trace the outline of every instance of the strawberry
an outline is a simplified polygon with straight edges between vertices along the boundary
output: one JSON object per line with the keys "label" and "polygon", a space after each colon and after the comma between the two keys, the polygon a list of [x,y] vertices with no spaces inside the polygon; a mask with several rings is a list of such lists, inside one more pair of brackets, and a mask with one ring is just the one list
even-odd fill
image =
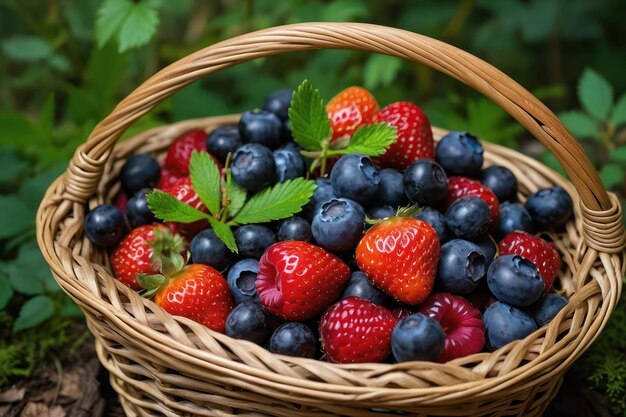
{"label": "strawberry", "polygon": [[455,201],[463,197],[478,197],[484,200],[489,206],[492,230],[496,227],[499,215],[499,202],[495,194],[487,187],[481,184],[479,181],[466,177],[453,176],[448,178],[448,192],[444,200],[444,209],[446,209]]}
{"label": "strawberry", "polygon": [[[163,191],[172,195],[180,201],[197,209],[206,213],[208,212],[208,210],[193,188],[190,177],[186,176],[180,178],[174,183],[165,187]],[[207,226],[207,221],[201,220],[193,223],[183,224],[179,224],[180,231],[185,235],[192,236],[198,233],[199,231]]]}
{"label": "strawberry", "polygon": [[331,302],[337,298],[350,278],[350,270],[347,265],[334,255],[317,246],[301,241],[282,241],[269,247],[263,255],[259,263],[259,270],[256,280],[256,286],[260,299],[261,304],[270,312],[285,319],[298,321],[310,318],[323,311]]}
{"label": "strawberry", "polygon": [[554,243],[548,242],[541,238],[523,231],[516,231],[508,233],[499,243],[498,246],[500,256],[504,255],[515,254],[527,259],[535,264],[541,275],[544,281],[544,292],[547,292],[551,287],[556,277],[561,266],[561,259]]}
{"label": "strawberry", "polygon": [[161,171],[161,175],[159,180],[155,187],[157,189],[163,190],[172,185],[182,177],[176,175],[170,170],[162,166]]}
{"label": "strawberry", "polygon": [[[206,132],[199,130],[193,130],[185,133],[176,138],[169,147],[164,163],[164,168],[168,169],[175,175],[180,177],[189,175],[189,164],[191,157],[193,151],[200,151],[207,152],[206,144],[207,136]],[[218,167],[222,168],[220,163],[216,158],[212,156]]]}
{"label": "strawberry", "polygon": [[134,290],[142,289],[137,280],[137,274],[152,274],[158,272],[161,257],[172,251],[179,253],[184,250],[184,242],[180,236],[171,232],[165,225],[157,224],[153,225],[142,225],[132,230],[113,251],[110,258],[114,276],[120,281]]}
{"label": "strawberry", "polygon": [[391,126],[397,128],[397,140],[387,149],[386,153],[377,158],[376,161],[381,167],[389,167],[404,171],[410,164],[419,159],[425,158],[434,159],[434,144],[431,126],[427,117],[421,109],[413,103],[407,102],[396,102],[382,109],[374,118],[373,122],[386,122]]}
{"label": "strawberry", "polygon": [[355,256],[358,267],[365,273],[373,284],[402,302],[413,305],[419,304],[429,295],[433,286],[440,254],[440,242],[436,231],[430,224],[412,217],[405,217],[395,216],[383,220],[368,230],[357,246]]}
{"label": "strawberry", "polygon": [[120,190],[118,194],[116,196],[114,200],[114,205],[123,213],[127,212],[126,211],[127,204],[129,199],[127,194],[122,190]]}
{"label": "strawberry", "polygon": [[391,353],[391,334],[398,319],[386,308],[356,297],[350,296],[329,307],[323,315],[320,322],[320,335],[327,362],[346,363],[381,362]]}
{"label": "strawberry", "polygon": [[371,123],[373,117],[379,109],[379,105],[371,93],[362,87],[354,86],[342,91],[338,94],[328,103],[326,107],[333,131],[332,141],[346,135],[351,136],[360,126]]}

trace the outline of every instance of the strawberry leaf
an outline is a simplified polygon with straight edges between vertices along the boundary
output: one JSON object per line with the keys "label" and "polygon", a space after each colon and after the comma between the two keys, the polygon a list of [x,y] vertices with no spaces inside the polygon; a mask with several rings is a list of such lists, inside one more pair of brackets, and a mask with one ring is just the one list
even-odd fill
{"label": "strawberry leaf", "polygon": [[194,151],[191,156],[189,168],[190,172],[190,177],[194,190],[208,209],[211,214],[217,214],[221,208],[221,196],[220,185],[221,181],[219,169],[215,162],[208,153],[202,152]]}
{"label": "strawberry leaf", "polygon": [[342,154],[357,153],[369,156],[377,156],[383,154],[388,147],[396,140],[396,128],[390,126],[386,123],[378,123],[374,124],[361,126],[354,134],[351,140],[344,149],[330,150],[328,154]]}
{"label": "strawberry leaf", "polygon": [[325,105],[318,90],[313,88],[311,84],[305,79],[302,84],[297,88],[292,97],[291,106],[288,111],[293,136],[295,141],[307,150],[322,150],[322,143],[327,140],[332,136],[332,131]]}
{"label": "strawberry leaf", "polygon": [[213,230],[218,238],[234,253],[238,253],[238,249],[236,244],[234,235],[229,224],[221,223],[215,219],[209,216],[209,222]]}
{"label": "strawberry leaf", "polygon": [[149,207],[156,217],[164,221],[167,221],[183,223],[190,223],[210,217],[205,213],[178,200],[173,196],[165,192],[159,190],[155,190],[147,195],[147,199]]}
{"label": "strawberry leaf", "polygon": [[228,204],[227,209],[230,217],[235,217],[244,204],[247,196],[245,190],[232,181],[230,169],[227,173],[226,185]]}
{"label": "strawberry leaf", "polygon": [[286,218],[300,211],[305,204],[309,201],[315,190],[316,186],[314,181],[297,178],[295,179],[286,181],[265,189],[254,195],[241,209],[232,222],[238,224],[262,223]]}

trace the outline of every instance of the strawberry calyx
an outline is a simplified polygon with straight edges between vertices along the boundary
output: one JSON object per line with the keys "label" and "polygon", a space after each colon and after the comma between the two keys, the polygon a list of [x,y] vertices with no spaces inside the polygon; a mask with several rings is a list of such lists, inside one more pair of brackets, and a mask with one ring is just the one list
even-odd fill
{"label": "strawberry calyx", "polygon": [[168,229],[155,228],[154,232],[155,236],[154,240],[148,242],[152,249],[152,254],[150,258],[152,264],[153,270],[158,270],[160,273],[150,274],[137,274],[137,280],[143,290],[142,296],[150,298],[155,294],[186,266],[189,256],[184,257],[181,253],[185,247],[184,242],[181,236],[173,233]]}
{"label": "strawberry calyx", "polygon": [[411,205],[397,208],[396,216],[379,219],[373,219],[366,216],[365,223],[369,225],[376,225],[388,220],[396,218],[405,218],[414,217],[419,214],[423,211],[423,207],[421,207],[417,204]]}

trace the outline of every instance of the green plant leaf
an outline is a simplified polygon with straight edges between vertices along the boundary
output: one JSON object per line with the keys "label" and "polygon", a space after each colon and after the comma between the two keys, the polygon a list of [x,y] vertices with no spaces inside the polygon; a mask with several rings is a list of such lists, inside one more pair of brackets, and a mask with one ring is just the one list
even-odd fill
{"label": "green plant leaf", "polygon": [[622,146],[611,151],[610,154],[610,159],[613,161],[617,162],[626,163],[626,146]]}
{"label": "green plant leaf", "polygon": [[98,10],[95,31],[98,47],[101,48],[112,39],[115,33],[119,31],[133,9],[133,2],[130,0],[105,0],[102,5]]}
{"label": "green plant leaf", "polygon": [[13,325],[13,331],[18,332],[39,325],[51,317],[54,311],[54,306],[53,302],[49,297],[42,295],[31,298],[25,302],[20,311]]}
{"label": "green plant leaf", "polygon": [[402,64],[402,60],[398,58],[379,54],[372,54],[367,60],[363,72],[364,84],[367,89],[374,89],[380,86],[388,86],[395,80]]}
{"label": "green plant leaf", "polygon": [[624,169],[622,165],[609,163],[600,170],[599,175],[604,185],[607,189],[611,189],[621,184],[623,180],[624,176]]}
{"label": "green plant leaf", "polygon": [[213,230],[218,238],[234,253],[238,253],[238,249],[236,243],[234,235],[229,224],[225,224],[220,222],[213,218],[209,218],[209,222]]}
{"label": "green plant leaf", "polygon": [[8,195],[6,196],[0,196],[0,212],[5,219],[10,219],[10,221],[4,221],[0,227],[0,239],[2,239],[14,236],[24,231],[29,228],[34,226],[35,212],[28,207],[14,195]]}
{"label": "green plant leaf", "polygon": [[229,202],[227,207],[228,213],[230,217],[235,217],[239,211],[245,203],[247,195],[245,190],[237,185],[233,180],[232,182],[232,176],[230,170],[228,170],[227,175],[226,184],[226,188],[227,198]]}
{"label": "green plant leaf", "polygon": [[578,91],[579,99],[585,111],[599,120],[605,120],[608,116],[613,103],[613,88],[605,78],[592,69],[588,68],[584,71],[578,85]]}
{"label": "green plant leaf", "polygon": [[13,296],[13,290],[8,279],[0,271],[0,310],[4,309]]}
{"label": "green plant leaf", "polygon": [[156,32],[159,21],[158,12],[147,3],[143,2],[141,3],[134,3],[130,12],[122,25],[119,34],[119,45],[118,50],[121,54],[126,51],[143,45],[149,42]]}
{"label": "green plant leaf", "polygon": [[626,92],[620,98],[614,107],[612,112],[610,121],[612,125],[617,126],[621,125],[626,124]]}
{"label": "green plant leaf", "polygon": [[217,214],[221,208],[221,178],[218,166],[210,155],[205,152],[194,151],[191,156],[189,168],[191,181],[194,189],[211,214]]}
{"label": "green plant leaf", "polygon": [[8,277],[13,288],[18,292],[27,295],[34,295],[46,293],[60,292],[60,288],[52,276],[48,265],[42,255],[36,243],[32,240],[22,244],[19,250],[18,256],[12,261],[5,264],[3,268],[5,273]]}
{"label": "green plant leaf", "polygon": [[6,56],[16,61],[27,62],[33,62],[43,60],[51,56],[54,51],[48,41],[40,37],[34,36],[25,36],[17,35],[2,41],[2,49]]}
{"label": "green plant leaf", "polygon": [[572,111],[563,113],[558,116],[565,125],[573,134],[579,138],[583,138],[592,137],[597,138],[599,127],[597,123],[590,117],[586,114],[580,111]]}
{"label": "green plant leaf", "polygon": [[288,111],[293,137],[296,142],[306,149],[314,151],[322,149],[322,142],[329,139],[332,135],[332,131],[324,103],[318,90],[314,89],[312,85],[305,79],[301,85],[297,88],[292,97],[291,106]]}
{"label": "green plant leaf", "polygon": [[25,162],[17,156],[17,155],[12,149],[0,149],[0,183],[5,183],[12,182],[18,179],[21,174],[26,170],[27,166]]}
{"label": "green plant leaf", "polygon": [[233,223],[241,224],[262,223],[286,218],[300,211],[305,204],[309,201],[315,190],[316,186],[314,181],[298,178],[286,181],[265,189],[256,194],[246,203],[233,220]]}
{"label": "green plant leaf", "polygon": [[388,147],[396,140],[396,127],[392,127],[385,123],[375,123],[377,124],[366,125],[359,128],[354,134],[347,147],[342,149],[330,151],[329,154],[341,154],[358,153],[370,156],[377,156],[383,154]]}
{"label": "green plant leaf", "polygon": [[26,116],[18,113],[7,112],[5,113],[0,113],[0,126],[3,126],[0,130],[0,145],[4,147],[9,147],[17,149],[24,149],[31,146],[35,143],[39,142],[39,131],[36,125]]}
{"label": "green plant leaf", "polygon": [[166,221],[185,223],[190,223],[210,217],[205,213],[178,200],[174,196],[159,190],[155,190],[150,193],[147,196],[148,205],[157,218]]}

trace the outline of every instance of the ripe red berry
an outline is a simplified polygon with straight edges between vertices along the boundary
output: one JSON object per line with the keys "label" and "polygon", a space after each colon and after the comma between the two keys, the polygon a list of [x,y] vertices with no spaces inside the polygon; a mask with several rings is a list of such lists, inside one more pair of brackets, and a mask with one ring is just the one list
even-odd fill
{"label": "ripe red berry", "polygon": [[379,110],[379,106],[372,94],[362,87],[354,86],[342,91],[329,101],[326,107],[333,131],[333,140],[345,135],[351,136],[360,126],[371,123],[375,113]]}
{"label": "ripe red berry", "polygon": [[[180,177],[189,175],[189,164],[193,151],[200,151],[207,152],[206,144],[207,134],[201,130],[193,130],[185,133],[175,139],[168,149],[164,164],[164,168],[168,169],[175,175]],[[221,165],[217,159],[212,157],[220,169]]]}
{"label": "ripe red berry", "polygon": [[455,201],[464,197],[477,197],[482,199],[488,204],[492,230],[498,224],[499,210],[499,202],[496,196],[490,189],[476,180],[465,177],[448,177],[448,192],[444,200],[444,209],[446,209]]}
{"label": "ripe red berry", "polygon": [[[172,195],[178,200],[199,210],[207,214],[208,210],[193,188],[190,177],[186,176],[179,179],[174,183],[165,187],[163,191]],[[193,223],[179,224],[179,227],[182,233],[188,236],[192,236],[196,234],[201,230],[207,226],[207,221],[201,220]]]}

